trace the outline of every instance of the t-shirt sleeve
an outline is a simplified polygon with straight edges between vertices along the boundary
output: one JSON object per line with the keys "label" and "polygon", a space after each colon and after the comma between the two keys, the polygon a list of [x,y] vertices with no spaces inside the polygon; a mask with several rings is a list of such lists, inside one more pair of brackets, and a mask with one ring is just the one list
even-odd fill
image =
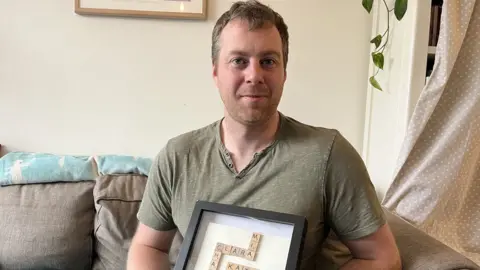
{"label": "t-shirt sleeve", "polygon": [[325,191],[325,201],[328,221],[329,225],[341,240],[354,240],[372,234],[382,226],[386,221],[381,205],[376,195],[375,189],[372,183],[363,160],[353,146],[338,132],[332,144],[329,160],[326,168]]}
{"label": "t-shirt sleeve", "polygon": [[172,198],[172,183],[173,173],[171,164],[166,147],[157,154],[152,163],[149,173],[142,200],[137,215],[138,221],[156,230],[162,231],[175,229],[176,227],[173,221],[171,204]]}

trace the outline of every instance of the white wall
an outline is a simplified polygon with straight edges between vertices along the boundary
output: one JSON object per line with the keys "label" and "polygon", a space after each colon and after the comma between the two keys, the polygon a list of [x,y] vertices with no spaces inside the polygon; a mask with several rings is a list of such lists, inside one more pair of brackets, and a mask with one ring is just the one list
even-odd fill
{"label": "white wall", "polygon": [[[192,21],[97,17],[83,17],[73,13],[74,0],[0,1],[0,141],[8,150],[37,151],[68,154],[121,154],[153,156],[171,136],[211,123],[222,116],[222,104],[211,78],[210,55],[210,35],[215,19],[232,4],[230,0],[210,0],[208,21]],[[291,30],[291,51],[286,88],[280,109],[285,113],[307,123],[337,128],[361,151],[363,132],[371,24],[371,17],[362,9],[360,1],[298,0],[271,0],[266,2],[283,14]]]}

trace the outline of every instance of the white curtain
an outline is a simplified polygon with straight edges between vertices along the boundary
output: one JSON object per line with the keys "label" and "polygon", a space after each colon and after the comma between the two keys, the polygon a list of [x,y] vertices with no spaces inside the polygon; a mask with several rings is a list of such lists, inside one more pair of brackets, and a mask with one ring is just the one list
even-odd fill
{"label": "white curtain", "polygon": [[441,20],[441,27],[434,68],[430,79],[423,90],[411,120],[400,156],[394,180],[382,203],[385,207],[434,237],[458,251],[480,265],[480,0],[445,0]]}

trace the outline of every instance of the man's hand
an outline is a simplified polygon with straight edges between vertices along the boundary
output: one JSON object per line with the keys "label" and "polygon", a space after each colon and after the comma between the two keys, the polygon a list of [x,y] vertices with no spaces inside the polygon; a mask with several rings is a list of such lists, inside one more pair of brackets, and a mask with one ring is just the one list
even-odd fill
{"label": "man's hand", "polygon": [[131,244],[128,255],[127,266],[127,270],[170,270],[169,251],[170,247],[175,235],[176,230],[166,231],[157,231],[140,223],[137,230]]}
{"label": "man's hand", "polygon": [[353,258],[342,267],[341,270],[354,270],[352,269],[361,270],[365,269],[374,270],[401,270],[402,268],[400,255],[394,238],[388,224],[385,224],[376,232],[366,237],[357,240],[343,241],[343,242],[351,251]]}

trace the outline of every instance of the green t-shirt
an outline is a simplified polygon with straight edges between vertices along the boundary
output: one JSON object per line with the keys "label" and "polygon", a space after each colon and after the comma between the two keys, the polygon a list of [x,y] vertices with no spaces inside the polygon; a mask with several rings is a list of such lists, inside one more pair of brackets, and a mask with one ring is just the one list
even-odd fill
{"label": "green t-shirt", "polygon": [[196,200],[202,200],[230,204],[307,216],[308,225],[303,254],[302,269],[320,269],[319,262],[321,246],[330,229],[341,239],[357,239],[372,233],[385,223],[385,217],[362,159],[349,142],[336,130],[306,125],[280,113],[280,124],[275,141],[263,151],[256,153],[247,167],[238,173],[234,170],[231,159],[220,138],[220,120],[202,128],[183,134],[169,140],[156,157],[149,175],[144,196],[138,214],[139,221],[157,230],[169,230],[177,228],[181,234],[185,234]]}

